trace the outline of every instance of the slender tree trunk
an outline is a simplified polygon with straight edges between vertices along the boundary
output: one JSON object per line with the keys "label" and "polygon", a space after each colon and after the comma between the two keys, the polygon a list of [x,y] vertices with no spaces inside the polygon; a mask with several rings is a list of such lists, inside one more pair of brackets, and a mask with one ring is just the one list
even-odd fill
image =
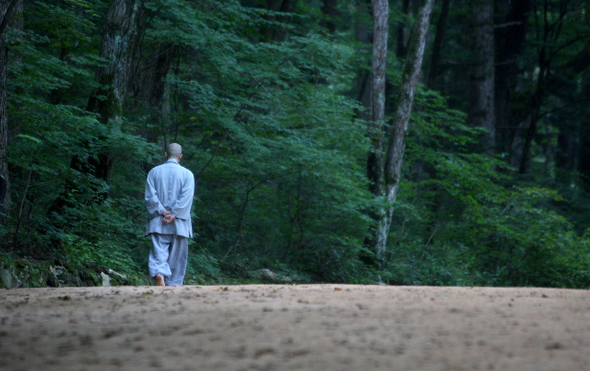
{"label": "slender tree trunk", "polygon": [[7,91],[7,85],[9,61],[8,57],[9,53],[9,49],[5,42],[5,35],[4,31],[10,27],[22,28],[22,23],[21,19],[23,5],[21,0],[4,1],[0,2],[0,224],[3,223],[4,218],[10,211],[10,204],[11,200],[10,193],[10,181],[7,160],[8,130],[8,125],[9,119],[7,113],[8,96]]}
{"label": "slender tree trunk", "polygon": [[533,0],[503,0],[497,4],[497,11],[501,16],[502,21],[495,29],[496,56],[495,85],[495,102],[496,140],[496,152],[505,156],[507,162],[514,166],[513,158],[519,159],[512,152],[516,132],[520,130],[526,114],[522,108],[517,108],[523,104],[517,101],[516,93],[518,77],[520,72],[520,62],[524,49],[529,14]]}
{"label": "slender tree trunk", "polygon": [[[570,173],[575,170],[577,146],[576,139],[576,130],[570,127],[566,128],[560,127],[557,141],[556,160],[555,166],[559,169],[568,173]],[[587,132],[579,136],[580,140],[584,140],[587,142],[590,137]],[[590,143],[584,143],[586,144],[580,147],[587,152],[590,148]],[[570,181],[571,177],[568,175],[566,178]]]}
{"label": "slender tree trunk", "polygon": [[[590,194],[590,130],[588,130],[586,126],[582,126],[580,132],[581,132],[580,139],[580,148],[579,153],[578,164],[577,168],[581,177],[583,189]],[[584,125],[588,125],[587,121]]]}
{"label": "slender tree trunk", "polygon": [[488,130],[488,133],[481,138],[480,145],[484,152],[492,154],[495,148],[494,133],[495,126],[494,109],[494,40],[493,17],[494,12],[492,0],[472,0],[470,3],[471,8],[472,30],[471,44],[472,66],[470,74],[471,99],[468,110],[468,121],[471,125],[482,127]]}
{"label": "slender tree trunk", "polygon": [[422,0],[418,11],[416,23],[413,29],[401,83],[392,125],[387,134],[388,145],[386,151],[385,164],[381,173],[383,178],[381,179],[377,190],[381,192],[377,196],[382,198],[387,205],[381,209],[376,220],[376,227],[373,231],[372,241],[377,260],[383,263],[393,212],[393,208],[397,195],[401,178],[401,173],[405,148],[405,140],[423,59],[430,17],[435,0]]}
{"label": "slender tree trunk", "polygon": [[[396,55],[400,58],[404,58],[407,53],[406,35],[407,29],[405,22],[398,24],[397,29],[396,51]],[[406,16],[409,12],[410,0],[401,0],[402,4],[401,12]]]}
{"label": "slender tree trunk", "polygon": [[371,72],[370,97],[370,111],[369,136],[372,146],[372,150],[369,156],[368,167],[372,193],[376,195],[383,195],[383,151],[384,131],[383,131],[385,108],[385,92],[387,60],[387,48],[389,7],[387,0],[373,0],[373,14],[374,22],[373,45]]}
{"label": "slender tree trunk", "polygon": [[552,25],[549,24],[549,5],[547,0],[545,0],[543,8],[543,24],[538,52],[538,68],[539,68],[536,87],[530,103],[531,110],[529,126],[526,131],[520,162],[519,169],[519,174],[525,174],[529,172],[531,163],[531,154],[532,142],[537,126],[538,121],[541,115],[541,106],[545,96],[546,88],[546,75],[549,71],[551,66],[551,59],[548,54],[548,49]]}
{"label": "slender tree trunk", "polygon": [[436,28],[435,38],[433,44],[431,61],[428,79],[428,86],[432,89],[436,89],[438,80],[441,73],[441,54],[446,28],[446,22],[450,7],[451,0],[443,0],[442,4],[441,13]]}
{"label": "slender tree trunk", "polygon": [[[370,107],[370,95],[371,75],[371,71],[365,68],[362,68],[358,70],[354,85],[355,89],[354,93],[358,102],[359,102],[365,107]],[[364,45],[370,45],[372,42],[372,31],[361,22],[359,22],[354,25],[355,36],[357,41]],[[356,12],[359,14],[369,14],[368,5],[371,2],[367,0],[356,0],[355,4],[356,6]],[[358,116],[369,121],[370,119],[368,114],[364,112],[358,112]]]}
{"label": "slender tree trunk", "polygon": [[[577,129],[577,133],[579,140],[577,158],[577,169],[581,177],[583,189],[590,194],[590,116],[586,115],[582,115],[582,119]],[[582,85],[581,97],[587,97],[590,93],[590,81],[587,78]],[[573,152],[568,154],[573,158]],[[569,137],[571,141],[573,138]]]}
{"label": "slender tree trunk", "polygon": [[531,116],[528,128],[527,127],[525,138],[519,170],[519,174],[525,174],[529,172],[531,163],[531,151],[532,143],[537,127],[538,122],[541,116],[541,107],[545,94],[546,73],[548,72],[549,62],[547,59],[545,48],[542,48],[539,54],[539,71],[536,89],[532,99],[531,108],[532,106]]}
{"label": "slender tree trunk", "polygon": [[4,214],[9,212],[10,194],[9,195],[10,187],[6,151],[8,140],[7,95],[6,87],[8,60],[7,62],[8,50],[4,45],[3,40],[0,35],[0,223],[2,225]]}
{"label": "slender tree trunk", "polygon": [[[372,194],[379,198],[383,198],[384,194],[383,161],[385,98],[387,55],[389,5],[387,0],[372,0],[373,19],[374,23],[370,91],[370,116],[368,128],[368,133],[371,144],[371,150],[368,155],[367,166],[367,173],[369,181],[369,188]],[[376,223],[371,232],[371,237],[368,243],[372,248],[379,263],[383,258],[383,251],[378,249],[379,243],[383,238],[382,222],[385,216],[385,209],[379,208],[372,216]]]}

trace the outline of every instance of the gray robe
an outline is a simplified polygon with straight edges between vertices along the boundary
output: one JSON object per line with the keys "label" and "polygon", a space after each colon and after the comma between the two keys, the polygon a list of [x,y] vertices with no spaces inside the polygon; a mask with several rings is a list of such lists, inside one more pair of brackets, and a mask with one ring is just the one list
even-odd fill
{"label": "gray robe", "polygon": [[[148,215],[148,220],[146,228],[146,236],[152,233],[163,234],[168,234],[186,237],[193,237],[191,218],[190,213],[195,190],[195,182],[193,173],[173,159],[169,159],[167,162],[152,169],[148,174],[145,191],[145,198]],[[162,223],[162,214],[165,210],[169,210],[177,219],[172,223],[166,224]]]}

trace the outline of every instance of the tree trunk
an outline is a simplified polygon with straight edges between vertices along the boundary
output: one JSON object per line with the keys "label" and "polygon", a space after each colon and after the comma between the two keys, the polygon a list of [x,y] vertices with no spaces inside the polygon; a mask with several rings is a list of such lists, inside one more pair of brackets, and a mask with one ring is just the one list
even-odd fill
{"label": "tree trunk", "polygon": [[[368,155],[367,166],[367,172],[369,183],[369,188],[372,194],[378,198],[383,198],[384,194],[383,174],[383,151],[384,135],[385,93],[387,58],[388,25],[389,15],[389,5],[387,0],[372,0],[373,22],[373,38],[370,91],[370,117],[368,127],[368,134],[371,144],[371,150]],[[371,231],[371,239],[367,242],[372,248],[379,263],[383,258],[383,252],[376,247],[383,238],[381,221],[385,218],[385,209],[379,209],[371,217],[377,222]]]}
{"label": "tree trunk", "polygon": [[[579,146],[578,153],[577,169],[580,175],[583,189],[590,194],[590,120],[588,115],[584,115],[578,127]],[[582,84],[581,97],[587,97],[590,93],[590,82],[586,81]]]}
{"label": "tree trunk", "polygon": [[[407,52],[406,36],[407,28],[405,23],[401,22],[397,27],[396,54],[398,58],[403,58],[406,56]],[[401,0],[402,4],[401,13],[407,15],[409,11],[410,0]]]}
{"label": "tree trunk", "polygon": [[[576,142],[575,131],[571,128],[566,128],[560,127],[557,141],[556,160],[556,167],[561,170],[570,173],[575,170],[577,145]],[[585,133],[578,137],[582,140],[585,138],[588,142],[588,133]],[[589,143],[585,143],[587,147],[581,147],[586,149],[590,149]],[[568,184],[571,177],[569,176],[563,177],[568,179]]]}
{"label": "tree trunk", "polygon": [[[297,0],[269,0],[267,4],[267,9],[273,11],[285,13],[289,13],[293,11],[295,7]],[[264,32],[267,40],[272,41],[283,41],[286,35],[286,29],[284,28],[279,29],[267,27]],[[277,17],[273,16],[268,19],[272,21],[286,22],[288,20],[281,16]]]}
{"label": "tree trunk", "polygon": [[[371,71],[367,68],[358,68],[353,93],[356,97],[357,101],[361,103],[365,107],[370,107],[370,97]],[[373,36],[371,30],[362,22],[357,22],[354,26],[355,36],[357,41],[364,45],[371,45]],[[357,14],[362,14],[368,16],[369,11],[368,6],[371,2],[358,0],[355,3],[355,10]],[[371,119],[369,117],[370,113],[363,112],[357,112],[359,117],[368,121]]]}
{"label": "tree trunk", "polygon": [[373,12],[374,22],[373,45],[371,72],[370,97],[370,111],[369,136],[372,146],[372,150],[369,156],[369,179],[371,183],[371,190],[374,195],[382,195],[383,181],[383,143],[384,139],[383,122],[385,111],[385,92],[387,60],[387,47],[389,6],[387,0],[373,0]]}
{"label": "tree trunk", "polygon": [[548,72],[550,63],[547,59],[545,48],[542,48],[539,54],[539,71],[537,84],[535,92],[532,98],[531,109],[531,116],[529,125],[526,131],[519,170],[519,174],[525,174],[529,172],[531,164],[531,151],[533,138],[535,134],[538,122],[541,117],[541,108],[544,98],[546,89],[545,88],[546,75]]}
{"label": "tree trunk", "polygon": [[[141,66],[139,76],[133,79],[129,93],[134,101],[133,106],[143,111],[143,115],[147,114],[150,118],[151,125],[145,125],[139,129],[139,134],[150,143],[158,143],[159,136],[166,133],[166,128],[169,123],[169,115],[170,111],[168,98],[169,88],[166,78],[172,66],[173,61],[176,54],[177,47],[171,44],[161,44],[156,49],[149,57],[144,60]],[[144,170],[150,170],[153,164],[144,163]]]}
{"label": "tree trunk", "polygon": [[336,21],[338,17],[337,0],[324,0],[322,5],[321,10],[324,15],[324,18],[321,23],[323,26],[329,30],[329,32],[333,34],[336,30]]}
{"label": "tree trunk", "polygon": [[[3,40],[0,35],[0,223],[2,225],[4,214],[9,212],[9,204],[10,200],[9,193],[10,187],[8,169],[6,158],[6,150],[8,142],[7,138],[8,134],[7,101],[7,93],[6,89],[7,71],[8,63],[7,58],[8,54],[8,50],[5,46]],[[0,8],[1,13],[3,9]]]}
{"label": "tree trunk", "polygon": [[532,142],[536,132],[538,122],[542,116],[541,107],[548,95],[559,90],[575,81],[590,65],[590,46],[588,42],[575,56],[571,57],[562,66],[556,66],[554,62],[563,56],[557,54],[562,50],[554,46],[554,41],[560,38],[564,23],[569,21],[568,16],[571,10],[565,6],[559,7],[559,14],[552,14],[550,4],[545,0],[542,11],[535,12],[539,15],[537,23],[539,38],[536,42],[539,46],[538,53],[538,61],[537,84],[530,105],[530,123],[527,129],[520,162],[519,173],[524,174],[529,172],[531,167],[531,156]]}
{"label": "tree trunk", "polygon": [[13,0],[9,1],[7,0],[3,0],[0,6],[0,37],[8,26],[13,12],[17,6],[20,0]]}
{"label": "tree trunk", "polygon": [[470,89],[471,91],[468,112],[468,121],[471,125],[481,127],[487,129],[488,133],[482,136],[480,143],[480,147],[484,152],[492,154],[495,148],[494,135],[495,122],[494,115],[494,42],[493,15],[493,4],[492,0],[474,0],[470,2],[472,23],[471,50],[472,59],[470,75]]}
{"label": "tree trunk", "polygon": [[[109,65],[97,69],[96,80],[100,86],[92,94],[89,100],[87,108],[90,112],[98,113],[101,121],[105,124],[116,126],[120,125],[122,110],[132,70],[134,52],[139,42],[144,26],[146,11],[143,5],[143,0],[114,0],[108,10],[103,28],[100,52],[100,57],[110,61]],[[99,155],[97,160],[91,160],[90,164],[94,167],[94,177],[107,181],[110,177],[112,161],[109,151],[105,148]]]}
{"label": "tree trunk", "polygon": [[497,58],[495,74],[495,93],[496,151],[506,157],[508,163],[514,166],[513,158],[519,158],[512,153],[513,144],[517,130],[521,130],[521,126],[526,115],[522,108],[516,108],[519,106],[516,95],[518,77],[520,72],[520,61],[524,48],[529,14],[533,0],[503,0],[498,5],[497,11],[502,15],[502,21],[495,29],[496,54]]}
{"label": "tree trunk", "polygon": [[450,0],[443,0],[441,12],[436,28],[436,32],[434,40],[429,74],[428,83],[429,88],[436,89],[438,84],[437,82],[441,74],[441,67],[440,69],[441,61],[441,53],[446,27],[446,22],[450,7]]}
{"label": "tree trunk", "polygon": [[422,0],[415,25],[413,29],[408,51],[408,56],[406,60],[392,125],[387,134],[388,144],[385,161],[385,166],[381,172],[382,178],[377,189],[381,193],[375,196],[381,197],[386,204],[379,212],[375,228],[372,232],[372,246],[379,262],[384,262],[388,234],[390,229],[393,212],[393,205],[396,199],[399,187],[405,146],[405,140],[423,59],[427,33],[434,0]]}
{"label": "tree trunk", "polygon": [[551,67],[551,58],[548,50],[550,46],[548,43],[551,37],[551,30],[554,25],[550,25],[548,20],[549,10],[548,2],[545,1],[543,9],[543,21],[541,37],[539,41],[540,45],[537,53],[538,57],[538,74],[536,87],[530,103],[530,122],[525,134],[524,143],[522,147],[522,151],[519,168],[519,174],[525,174],[529,172],[531,164],[531,155],[532,141],[535,134],[538,122],[541,116],[541,106],[546,94],[546,79]]}
{"label": "tree trunk", "polygon": [[[168,96],[169,92],[169,87],[166,78],[171,68],[174,57],[176,53],[176,47],[171,45],[161,45],[158,50],[158,57],[154,67],[152,78],[150,82],[148,101],[151,107],[156,110],[151,112],[152,122],[156,128],[158,123],[164,129],[170,122],[170,109]],[[152,130],[145,137],[150,143],[156,143],[158,138],[158,133]]]}
{"label": "tree trunk", "polygon": [[0,4],[0,224],[2,224],[5,216],[10,212],[10,204],[11,200],[10,193],[10,181],[7,161],[8,127],[7,104],[8,104],[7,85],[9,61],[8,59],[9,49],[5,42],[5,36],[4,31],[9,27],[23,28],[21,18],[23,5],[21,0],[13,0],[11,1],[3,1]]}

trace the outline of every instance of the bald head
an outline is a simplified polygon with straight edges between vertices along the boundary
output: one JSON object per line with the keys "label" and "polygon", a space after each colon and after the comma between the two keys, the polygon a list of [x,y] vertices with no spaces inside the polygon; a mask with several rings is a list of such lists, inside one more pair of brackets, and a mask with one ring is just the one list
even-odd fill
{"label": "bald head", "polygon": [[166,153],[168,158],[172,158],[178,160],[182,157],[182,148],[179,144],[175,143],[170,143],[167,148],[167,152]]}

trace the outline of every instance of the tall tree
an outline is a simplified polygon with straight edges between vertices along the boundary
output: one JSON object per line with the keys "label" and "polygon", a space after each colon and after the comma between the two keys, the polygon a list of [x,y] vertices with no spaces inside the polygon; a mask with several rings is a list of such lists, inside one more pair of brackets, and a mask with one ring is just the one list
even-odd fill
{"label": "tall tree", "polygon": [[496,3],[496,12],[500,21],[495,27],[496,63],[495,76],[495,95],[494,102],[495,106],[496,146],[497,152],[508,157],[508,162],[515,167],[514,157],[512,155],[512,147],[516,132],[523,119],[523,111],[517,95],[518,80],[523,66],[523,55],[525,51],[529,14],[533,0],[503,0]]}
{"label": "tall tree", "polygon": [[408,51],[412,30],[411,21],[418,11],[420,4],[420,0],[399,0],[400,5],[400,13],[402,20],[398,23],[396,33],[396,43],[395,48],[397,58],[405,58]]}
{"label": "tall tree", "polygon": [[177,46],[166,42],[157,45],[153,47],[153,51],[149,53],[147,57],[139,67],[137,75],[130,81],[131,89],[130,94],[133,100],[132,107],[141,112],[140,115],[147,114],[150,118],[151,125],[145,125],[139,129],[141,136],[151,143],[157,143],[158,135],[163,123],[169,121],[169,88],[166,78],[172,66],[173,59],[176,54]]}
{"label": "tall tree", "polygon": [[519,173],[524,174],[530,172],[533,143],[539,123],[544,116],[544,106],[548,97],[569,84],[568,80],[573,81],[590,66],[590,46],[587,41],[589,30],[585,23],[581,28],[573,21],[574,9],[571,0],[560,0],[554,2],[547,0],[537,7],[537,3],[533,3],[536,40],[535,44],[537,61],[535,82],[528,105],[529,113],[528,126],[525,131],[523,140],[522,153],[520,157]]}
{"label": "tall tree", "polygon": [[[371,150],[368,155],[367,168],[369,182],[369,188],[372,194],[378,197],[384,197],[384,189],[383,176],[384,172],[383,163],[384,129],[386,69],[387,65],[387,51],[389,8],[388,0],[372,0],[372,6],[374,27],[373,36],[370,94],[370,117],[368,131],[371,144]],[[388,228],[384,209],[378,209],[372,216],[376,223],[372,229],[369,243],[375,252],[378,261],[383,260],[384,244],[387,239]]]}
{"label": "tall tree", "polygon": [[[92,94],[89,100],[87,110],[99,114],[101,122],[108,125],[120,125],[123,104],[126,96],[129,82],[133,68],[133,60],[135,51],[143,31],[146,15],[146,10],[143,4],[143,0],[113,0],[107,13],[102,32],[101,46],[99,56],[110,62],[106,66],[99,68],[96,74],[96,80],[99,86]],[[112,166],[112,159],[108,149],[104,149],[99,155],[97,160],[91,159],[90,163],[94,169],[94,174],[98,179],[109,180]]]}
{"label": "tall tree", "polygon": [[[396,55],[401,58],[405,57],[407,53],[407,40],[406,35],[407,31],[405,22],[400,22],[398,25],[397,30],[396,51]],[[410,0],[401,0],[401,13],[404,15],[408,15],[409,11],[410,4]]]}
{"label": "tall tree", "polygon": [[[19,28],[23,26],[20,20],[22,13],[22,0],[13,0],[11,1],[3,1],[0,4],[0,225],[3,221],[3,216],[9,211],[10,199],[10,181],[7,162],[8,130],[7,103],[8,103],[7,84],[9,61],[9,48],[6,44],[5,31],[9,26]],[[12,16],[16,13],[16,17]]]}
{"label": "tall tree", "polygon": [[[6,150],[8,142],[7,138],[8,134],[7,103],[7,97],[6,82],[8,70],[8,63],[7,59],[8,55],[8,50],[4,43],[2,35],[0,32],[0,223],[2,223],[4,211],[7,209],[5,205],[9,203],[7,197],[9,189],[9,183],[8,168],[6,158]],[[5,19],[7,19],[9,15],[8,8],[9,3],[3,2],[0,5],[0,14],[1,24],[4,25]]]}
{"label": "tall tree", "polygon": [[[577,162],[577,169],[582,179],[582,184],[585,190],[590,193],[590,120],[588,114],[582,114],[578,130],[574,134],[578,134],[579,142],[579,146]],[[590,83],[587,78],[581,83],[581,95],[587,97],[590,92]],[[566,148],[570,151],[565,152],[570,156],[562,154],[563,157],[574,157],[574,151],[570,148]],[[563,167],[567,170],[573,167],[572,164],[567,164],[567,162],[573,162],[570,158]],[[563,139],[559,136],[562,141],[572,142],[574,140],[569,136],[565,137],[568,139]],[[566,143],[562,147],[570,147],[573,145]],[[582,112],[588,112],[588,108],[585,108]]]}
{"label": "tall tree", "polygon": [[428,86],[432,89],[436,88],[438,78],[441,74],[441,53],[443,44],[445,37],[446,25],[450,7],[451,0],[443,0],[442,3],[441,12],[437,23],[435,37],[432,48],[432,52],[429,75],[428,76]]}
{"label": "tall tree", "polygon": [[[370,11],[365,1],[356,0],[355,3],[355,21],[354,28],[356,40],[365,45],[370,45],[373,37],[370,22],[363,22],[364,18],[369,18]],[[354,85],[355,89],[354,93],[357,100],[367,107],[370,106],[371,82],[371,70],[368,68],[360,68],[357,74]],[[369,120],[370,113],[359,112],[359,115],[365,119]]]}
{"label": "tall tree", "polygon": [[468,121],[472,125],[487,129],[488,133],[482,137],[481,145],[485,152],[492,153],[494,149],[494,126],[495,122],[494,117],[494,36],[493,21],[494,9],[492,0],[474,0],[470,2],[470,12],[472,25],[471,50],[470,88],[471,92],[470,97],[470,103],[468,109]]}
{"label": "tall tree", "polygon": [[[391,225],[394,204],[398,193],[405,148],[405,140],[423,59],[431,12],[434,4],[434,0],[422,0],[416,19],[416,23],[413,29],[398,95],[397,104],[391,126],[387,133],[387,145],[384,166],[382,157],[384,140],[383,131],[383,112],[384,96],[381,102],[381,84],[384,84],[384,75],[379,74],[383,67],[381,61],[385,59],[383,52],[382,42],[376,42],[377,35],[374,36],[373,73],[371,104],[372,117],[371,128],[373,149],[368,158],[377,157],[369,162],[369,174],[372,186],[371,190],[374,195],[382,199],[385,205],[379,209],[374,217],[376,224],[373,230],[370,243],[380,263],[384,260],[388,236]],[[375,32],[382,31],[384,16],[382,12],[385,7],[376,0],[374,6]]]}

